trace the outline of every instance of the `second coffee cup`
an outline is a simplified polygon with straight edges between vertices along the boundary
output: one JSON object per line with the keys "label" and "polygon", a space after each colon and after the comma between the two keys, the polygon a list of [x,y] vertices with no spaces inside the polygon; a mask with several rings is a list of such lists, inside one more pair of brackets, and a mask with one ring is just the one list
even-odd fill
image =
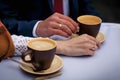
{"label": "second coffee cup", "polygon": [[78,23],[79,23],[80,29],[78,33],[79,35],[83,34],[87,34],[91,36],[96,37],[99,31],[101,24],[102,21],[100,17],[92,15],[81,15],[83,16],[79,16],[77,19]]}
{"label": "second coffee cup", "polygon": [[[34,39],[33,39],[29,41],[27,46],[28,48],[28,50],[22,54],[22,57],[23,61],[27,62],[32,63],[32,64],[36,70],[34,71],[38,71],[48,69],[51,65],[52,61],[53,61],[56,50],[56,47],[57,45],[55,41],[51,39],[47,38],[36,38]],[[27,56],[30,56],[30,58],[28,61]]]}

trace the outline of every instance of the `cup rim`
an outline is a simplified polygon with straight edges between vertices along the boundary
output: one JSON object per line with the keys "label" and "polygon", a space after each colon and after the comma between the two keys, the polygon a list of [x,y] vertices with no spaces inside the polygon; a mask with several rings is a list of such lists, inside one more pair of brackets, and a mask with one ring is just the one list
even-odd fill
{"label": "cup rim", "polygon": [[[94,25],[101,24],[102,23],[102,19],[100,17],[93,15],[82,15],[78,17],[77,16],[77,21],[80,23],[88,25]],[[80,18],[84,18],[85,17],[93,17],[99,20],[98,21],[98,22],[90,24],[88,23],[80,22],[80,20],[79,22]]]}
{"label": "cup rim", "polygon": [[[34,38],[30,40],[27,42],[27,46],[32,49],[39,51],[44,51],[54,49],[56,46],[57,48],[57,42],[56,41],[49,38],[45,38],[39,37],[41,38]],[[37,40],[44,40],[48,41],[48,40],[54,44],[54,46],[48,49],[40,49],[42,50],[36,49],[34,48],[29,45],[30,42],[32,41],[36,41]]]}

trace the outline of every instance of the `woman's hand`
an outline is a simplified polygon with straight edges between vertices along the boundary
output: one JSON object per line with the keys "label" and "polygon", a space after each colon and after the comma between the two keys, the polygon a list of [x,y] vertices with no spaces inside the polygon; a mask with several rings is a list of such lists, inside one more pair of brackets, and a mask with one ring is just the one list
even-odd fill
{"label": "woman's hand", "polygon": [[80,35],[79,37],[73,38],[69,40],[65,41],[57,41],[58,45],[57,46],[57,52],[55,53],[60,54],[61,54],[69,56],[78,56],[89,55],[93,55],[95,50],[97,50],[100,44],[100,42],[98,41],[93,37],[86,34],[82,34],[84,35]]}

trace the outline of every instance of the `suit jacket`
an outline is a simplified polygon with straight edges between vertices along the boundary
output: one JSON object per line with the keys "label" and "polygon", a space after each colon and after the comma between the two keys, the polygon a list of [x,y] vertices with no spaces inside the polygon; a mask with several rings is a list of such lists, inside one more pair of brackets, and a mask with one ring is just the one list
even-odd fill
{"label": "suit jacket", "polygon": [[[52,0],[0,0],[0,17],[2,22],[3,22],[10,32],[12,34],[22,35],[27,36],[33,36],[32,33],[33,28],[35,24],[38,20],[43,20],[45,19],[54,13],[53,10]],[[70,7],[69,15],[72,19],[76,21],[76,18],[81,15],[86,14],[98,15],[95,10],[91,4],[89,0],[69,0],[69,9]]]}

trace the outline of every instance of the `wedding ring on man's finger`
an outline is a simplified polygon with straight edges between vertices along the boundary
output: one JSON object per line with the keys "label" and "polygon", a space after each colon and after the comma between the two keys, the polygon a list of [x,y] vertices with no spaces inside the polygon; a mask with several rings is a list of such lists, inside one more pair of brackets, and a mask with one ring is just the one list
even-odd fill
{"label": "wedding ring on man's finger", "polygon": [[58,28],[59,26],[59,30],[60,28],[61,30],[62,24],[59,24]]}

